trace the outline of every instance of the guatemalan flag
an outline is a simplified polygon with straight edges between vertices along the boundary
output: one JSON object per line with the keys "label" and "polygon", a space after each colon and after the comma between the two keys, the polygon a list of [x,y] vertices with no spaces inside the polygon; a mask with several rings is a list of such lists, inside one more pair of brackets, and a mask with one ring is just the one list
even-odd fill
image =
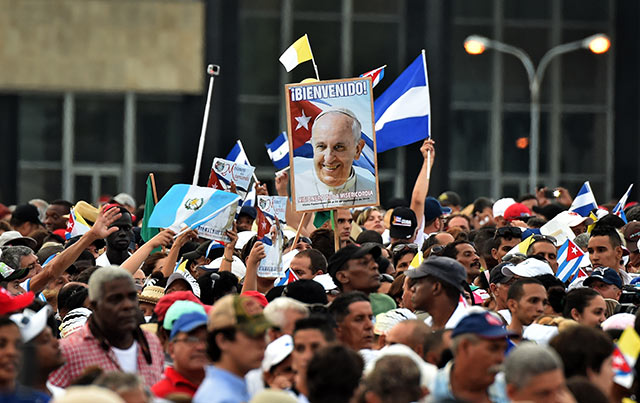
{"label": "guatemalan flag", "polygon": [[615,206],[612,211],[612,215],[613,214],[619,217],[626,223],[628,222],[626,218],[626,216],[624,212],[624,208],[627,203],[628,198],[631,190],[633,186],[633,184],[631,184],[625,193],[618,202]]}
{"label": "guatemalan flag", "polygon": [[559,248],[557,261],[558,263],[558,268],[555,276],[563,282],[565,282],[572,278],[579,270],[581,261],[584,257],[584,254],[580,248],[571,240],[567,239],[563,245]]}
{"label": "guatemalan flag", "polygon": [[385,65],[383,66],[378,68],[367,72],[360,75],[360,77],[371,77],[372,79],[372,88],[374,88],[381,80],[384,76],[384,70],[387,66]]}
{"label": "guatemalan flag", "polygon": [[575,212],[579,214],[584,217],[588,217],[591,211],[598,207],[594,196],[590,186],[589,181],[586,181],[581,188],[573,201],[569,211]]}
{"label": "guatemalan flag", "polygon": [[196,228],[201,225],[212,219],[230,205],[239,201],[240,197],[235,194],[207,187],[202,187],[184,184],[177,184],[172,186],[162,199],[157,203],[148,223],[149,227],[156,228],[167,228],[172,230],[177,233],[184,228],[183,224],[192,229]]}
{"label": "guatemalan flag", "polygon": [[424,50],[403,72],[382,95],[377,98],[374,103],[375,125],[378,152],[383,152],[398,147],[410,144],[430,137],[430,99],[425,55]]}

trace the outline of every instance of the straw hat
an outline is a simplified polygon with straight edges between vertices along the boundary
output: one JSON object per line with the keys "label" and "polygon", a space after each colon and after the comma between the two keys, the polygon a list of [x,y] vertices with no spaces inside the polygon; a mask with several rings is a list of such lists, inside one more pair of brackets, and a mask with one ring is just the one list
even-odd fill
{"label": "straw hat", "polygon": [[156,305],[160,298],[164,296],[164,288],[162,287],[149,285],[143,289],[142,293],[140,294],[138,298],[140,302],[144,302]]}

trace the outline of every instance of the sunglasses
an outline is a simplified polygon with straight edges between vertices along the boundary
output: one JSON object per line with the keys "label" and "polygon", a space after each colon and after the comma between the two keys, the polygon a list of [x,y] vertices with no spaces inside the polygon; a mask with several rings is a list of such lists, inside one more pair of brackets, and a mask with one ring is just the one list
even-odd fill
{"label": "sunglasses", "polygon": [[414,243],[411,243],[407,244],[400,244],[393,247],[392,251],[394,254],[408,249],[417,251],[418,249],[418,245]]}
{"label": "sunglasses", "polygon": [[557,241],[555,237],[549,235],[537,234],[533,234],[532,237],[533,242],[542,241],[548,241],[554,244],[555,246]]}
{"label": "sunglasses", "polygon": [[495,239],[502,238],[509,240],[513,238],[521,238],[522,231],[519,228],[515,227],[501,227],[497,229],[496,230],[496,231],[493,238]]}
{"label": "sunglasses", "polygon": [[441,245],[436,245],[431,248],[429,255],[430,256],[441,256],[445,248],[445,246]]}

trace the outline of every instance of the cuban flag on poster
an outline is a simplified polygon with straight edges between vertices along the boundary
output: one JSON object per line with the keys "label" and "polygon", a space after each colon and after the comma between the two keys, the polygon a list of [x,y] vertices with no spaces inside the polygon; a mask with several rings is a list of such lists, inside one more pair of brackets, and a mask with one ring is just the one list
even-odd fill
{"label": "cuban flag on poster", "polygon": [[374,87],[381,81],[384,76],[384,71],[387,66],[385,65],[383,66],[378,68],[367,72],[360,75],[360,77],[371,77],[372,79],[372,88],[376,88]]}
{"label": "cuban flag on poster", "polygon": [[558,263],[558,268],[555,276],[563,282],[565,282],[572,278],[580,268],[580,264],[585,255],[580,248],[571,240],[567,239],[563,245],[559,248],[557,261]]}
{"label": "cuban flag on poster", "polygon": [[586,181],[581,188],[573,201],[569,211],[575,212],[579,214],[584,217],[588,217],[591,211],[598,208],[594,195],[591,189],[589,181]]}

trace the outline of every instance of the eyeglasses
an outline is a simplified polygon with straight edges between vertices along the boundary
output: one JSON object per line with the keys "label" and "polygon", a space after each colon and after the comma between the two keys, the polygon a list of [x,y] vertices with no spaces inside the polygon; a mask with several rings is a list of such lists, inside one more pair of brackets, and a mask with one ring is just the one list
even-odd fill
{"label": "eyeglasses", "polygon": [[386,273],[382,273],[380,276],[380,280],[383,282],[393,283],[394,279],[393,276],[390,275]]}
{"label": "eyeglasses", "polygon": [[310,313],[319,313],[324,314],[328,313],[328,307],[322,304],[318,303],[314,304],[311,304],[307,306],[308,309]]}
{"label": "eyeglasses", "polygon": [[206,340],[205,338],[201,338],[194,336],[186,336],[188,337],[177,339],[179,338],[177,338],[172,341],[177,342],[183,342],[189,345],[196,345],[200,343],[206,344]]}
{"label": "eyeglasses", "polygon": [[555,246],[557,241],[555,237],[549,235],[539,234],[535,234],[533,235],[532,236],[533,242],[542,241],[548,241],[554,244]]}
{"label": "eyeglasses", "polygon": [[431,248],[429,255],[430,256],[441,256],[445,248],[443,245],[436,245]]}
{"label": "eyeglasses", "polygon": [[504,238],[508,240],[509,240],[513,238],[521,238],[522,231],[519,228],[515,227],[501,227],[497,229],[494,235],[494,239],[500,238]]}
{"label": "eyeglasses", "polygon": [[407,244],[399,244],[393,247],[392,250],[393,254],[398,253],[407,249],[412,250],[418,250],[418,245],[414,243],[409,243]]}

